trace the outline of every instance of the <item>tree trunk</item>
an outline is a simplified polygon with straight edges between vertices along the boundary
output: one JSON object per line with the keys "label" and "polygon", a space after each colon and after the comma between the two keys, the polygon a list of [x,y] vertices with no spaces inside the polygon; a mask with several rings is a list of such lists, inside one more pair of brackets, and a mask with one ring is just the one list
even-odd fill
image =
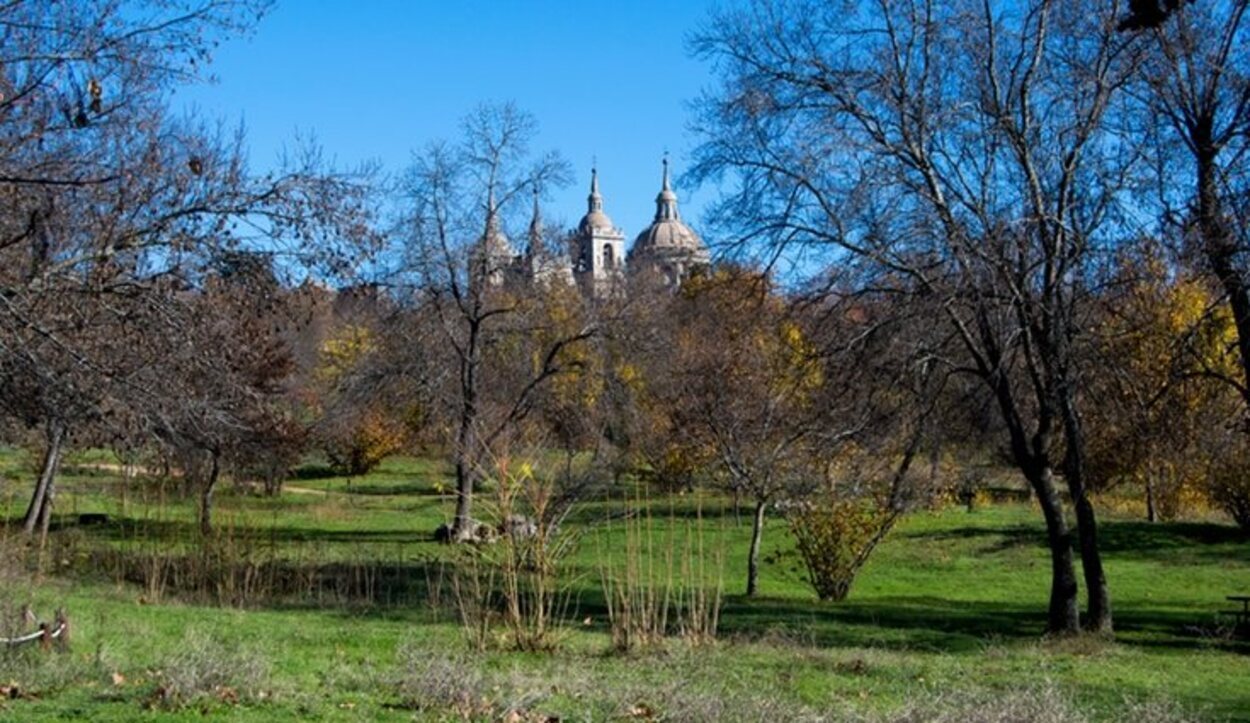
{"label": "tree trunk", "polygon": [[211,453],[211,459],[209,475],[201,490],[200,501],[199,521],[201,534],[206,538],[213,534],[211,515],[212,517],[213,495],[215,487],[218,480],[220,470],[219,453],[214,449]]}
{"label": "tree trunk", "polygon": [[33,534],[38,527],[46,530],[47,522],[54,496],[54,482],[61,457],[65,431],[64,425],[58,421],[50,421],[46,428],[46,439],[47,445],[43,459],[39,478],[23,521],[23,530],[25,534]]}
{"label": "tree trunk", "polygon": [[1147,521],[1151,523],[1157,522],[1158,517],[1155,499],[1155,476],[1153,470],[1148,467],[1145,477],[1146,485],[1146,505]]}
{"label": "tree trunk", "polygon": [[1211,139],[1213,119],[1199,119],[1192,133],[1196,151],[1198,211],[1198,223],[1204,250],[1213,272],[1227,296],[1238,337],[1238,347],[1243,376],[1243,399],[1250,408],[1250,291],[1236,260],[1237,246],[1223,216],[1219,187],[1218,151]]}
{"label": "tree trunk", "polygon": [[1074,566],[1071,534],[1063,513],[1062,504],[1054,483],[1053,473],[1049,465],[1032,466],[1025,472],[1041,506],[1047,529],[1047,537],[1052,563],[1052,577],[1047,630],[1051,634],[1074,634],[1080,631],[1078,604],[1078,589]]}
{"label": "tree trunk", "polygon": [[451,536],[452,541],[465,541],[471,538],[473,534],[472,506],[474,487],[474,471],[467,446],[474,443],[474,436],[470,428],[471,424],[462,425],[461,433],[458,438],[455,465],[457,492],[455,514]]}
{"label": "tree trunk", "polygon": [[759,554],[767,504],[762,500],[757,500],[754,510],[753,525],[748,561],[748,570],[746,590],[746,597],[755,597],[757,593],[759,566]]}
{"label": "tree trunk", "polygon": [[1086,629],[1092,632],[1103,633],[1111,633],[1113,629],[1113,620],[1109,592],[1097,540],[1097,525],[1094,508],[1082,489],[1079,496],[1075,501],[1075,505],[1078,533],[1087,598],[1087,610]]}
{"label": "tree trunk", "polygon": [[474,320],[470,325],[467,348],[461,358],[461,404],[460,419],[456,442],[455,463],[457,490],[456,510],[450,537],[454,541],[467,541],[474,535],[475,526],[471,516],[475,479],[477,472],[474,462],[477,458],[479,441],[477,437],[478,396],[477,377],[480,355],[477,342],[480,331],[480,322]]}
{"label": "tree trunk", "polygon": [[1085,440],[1082,423],[1070,385],[1060,382],[1061,413],[1067,447],[1064,460],[1064,476],[1075,510],[1080,554],[1087,599],[1086,628],[1092,632],[1108,634],[1114,630],[1109,590],[1098,544],[1098,530],[1095,511],[1085,486]]}

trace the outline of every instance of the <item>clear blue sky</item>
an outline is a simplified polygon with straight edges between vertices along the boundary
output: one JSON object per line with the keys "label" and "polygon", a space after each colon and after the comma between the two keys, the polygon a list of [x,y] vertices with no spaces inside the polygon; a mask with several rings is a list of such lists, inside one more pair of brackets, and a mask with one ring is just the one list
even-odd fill
{"label": "clear blue sky", "polygon": [[[558,149],[576,170],[573,185],[558,192],[546,205],[547,220],[574,224],[584,211],[591,161],[597,157],[606,210],[630,239],[650,222],[659,185],[662,153],[669,149],[676,173],[682,172],[694,141],[687,131],[687,102],[712,81],[708,67],[688,57],[685,40],[709,15],[711,0],[621,2],[473,0],[433,2],[421,0],[283,0],[249,38],[232,40],[219,49],[210,68],[218,83],[179,91],[180,103],[206,117],[245,122],[254,169],[265,170],[298,133],[315,135],[328,155],[344,166],[371,158],[398,172],[431,139],[457,137],[459,119],[479,102],[510,100],[536,116],[542,131],[535,150]],[[714,192],[707,188],[696,193],[678,187],[684,218],[698,228],[701,208]]]}

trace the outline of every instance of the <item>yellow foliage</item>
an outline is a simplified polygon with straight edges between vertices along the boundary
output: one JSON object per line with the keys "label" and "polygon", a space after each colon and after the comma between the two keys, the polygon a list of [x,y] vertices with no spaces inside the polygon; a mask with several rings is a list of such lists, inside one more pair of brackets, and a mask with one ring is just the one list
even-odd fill
{"label": "yellow foliage", "polygon": [[405,439],[405,432],[403,425],[373,411],[368,411],[341,437],[326,444],[326,453],[335,468],[351,475],[362,475],[374,469],[383,459],[401,450]]}
{"label": "yellow foliage", "polygon": [[1125,290],[1114,307],[1109,307],[1099,330],[1102,354],[1119,367],[1116,373],[1099,377],[1104,387],[1101,403],[1090,406],[1089,447],[1091,478],[1098,485],[1126,478],[1152,490],[1158,516],[1167,520],[1204,505],[1211,434],[1230,410],[1230,390],[1224,385],[1204,377],[1237,374],[1236,331],[1227,308],[1202,278],[1175,274],[1158,256],[1146,252],[1145,257],[1125,260],[1121,271]]}
{"label": "yellow foliage", "polygon": [[376,350],[376,342],[371,331],[366,327],[354,325],[346,325],[322,343],[320,350],[320,363],[315,373],[321,380],[329,384],[335,383],[347,373],[364,357]]}

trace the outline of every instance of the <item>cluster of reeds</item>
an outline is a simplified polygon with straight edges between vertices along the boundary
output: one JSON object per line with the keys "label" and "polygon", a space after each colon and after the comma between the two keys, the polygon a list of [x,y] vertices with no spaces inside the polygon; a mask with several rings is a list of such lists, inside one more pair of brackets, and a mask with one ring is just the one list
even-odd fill
{"label": "cluster of reeds", "polygon": [[[663,519],[656,519],[649,499],[640,492],[624,505],[624,514],[617,520],[609,520],[600,536],[598,553],[600,578],[614,648],[621,652],[660,647],[670,638],[676,637],[696,645],[710,643],[716,638],[723,595],[723,546],[708,544],[701,498],[695,497],[693,515],[681,518],[671,506]],[[618,537],[624,537],[618,550]]]}
{"label": "cluster of reeds", "polygon": [[557,648],[571,619],[573,581],[568,578],[565,562],[575,546],[575,537],[560,525],[569,508],[561,503],[554,478],[537,472],[529,462],[511,466],[505,461],[498,464],[499,476],[489,510],[492,523],[493,534],[482,536],[480,542],[459,549],[451,585],[465,638],[471,647],[481,649],[495,642],[497,629],[513,649],[528,651],[549,651]]}

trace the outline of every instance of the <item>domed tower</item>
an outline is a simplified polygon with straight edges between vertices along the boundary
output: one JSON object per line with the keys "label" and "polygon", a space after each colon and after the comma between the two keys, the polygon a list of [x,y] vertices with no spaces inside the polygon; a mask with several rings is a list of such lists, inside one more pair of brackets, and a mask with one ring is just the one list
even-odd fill
{"label": "domed tower", "polygon": [[599,191],[596,168],[592,168],[591,190],[588,199],[588,211],[581,220],[571,239],[572,253],[574,261],[574,274],[577,281],[587,293],[598,296],[607,295],[621,276],[625,266],[624,235],[614,224],[603,210],[603,198]]}
{"label": "domed tower", "polygon": [[569,286],[574,283],[572,266],[567,256],[563,253],[557,253],[549,249],[543,237],[545,231],[540,213],[539,193],[536,187],[533,193],[533,210],[528,233],[528,240],[523,259],[525,273],[529,280],[545,285],[556,283]]}
{"label": "domed tower", "polygon": [[634,242],[629,255],[629,267],[634,273],[653,273],[672,286],[676,286],[696,268],[708,266],[711,256],[701,238],[681,220],[676,195],[671,188],[667,157],[663,162],[662,188],[656,199],[657,210],[652,224],[638,235]]}
{"label": "domed tower", "polygon": [[500,225],[499,212],[492,187],[489,194],[486,210],[485,231],[470,253],[470,280],[474,283],[484,282],[488,286],[501,286],[515,270],[518,257],[512,245]]}

